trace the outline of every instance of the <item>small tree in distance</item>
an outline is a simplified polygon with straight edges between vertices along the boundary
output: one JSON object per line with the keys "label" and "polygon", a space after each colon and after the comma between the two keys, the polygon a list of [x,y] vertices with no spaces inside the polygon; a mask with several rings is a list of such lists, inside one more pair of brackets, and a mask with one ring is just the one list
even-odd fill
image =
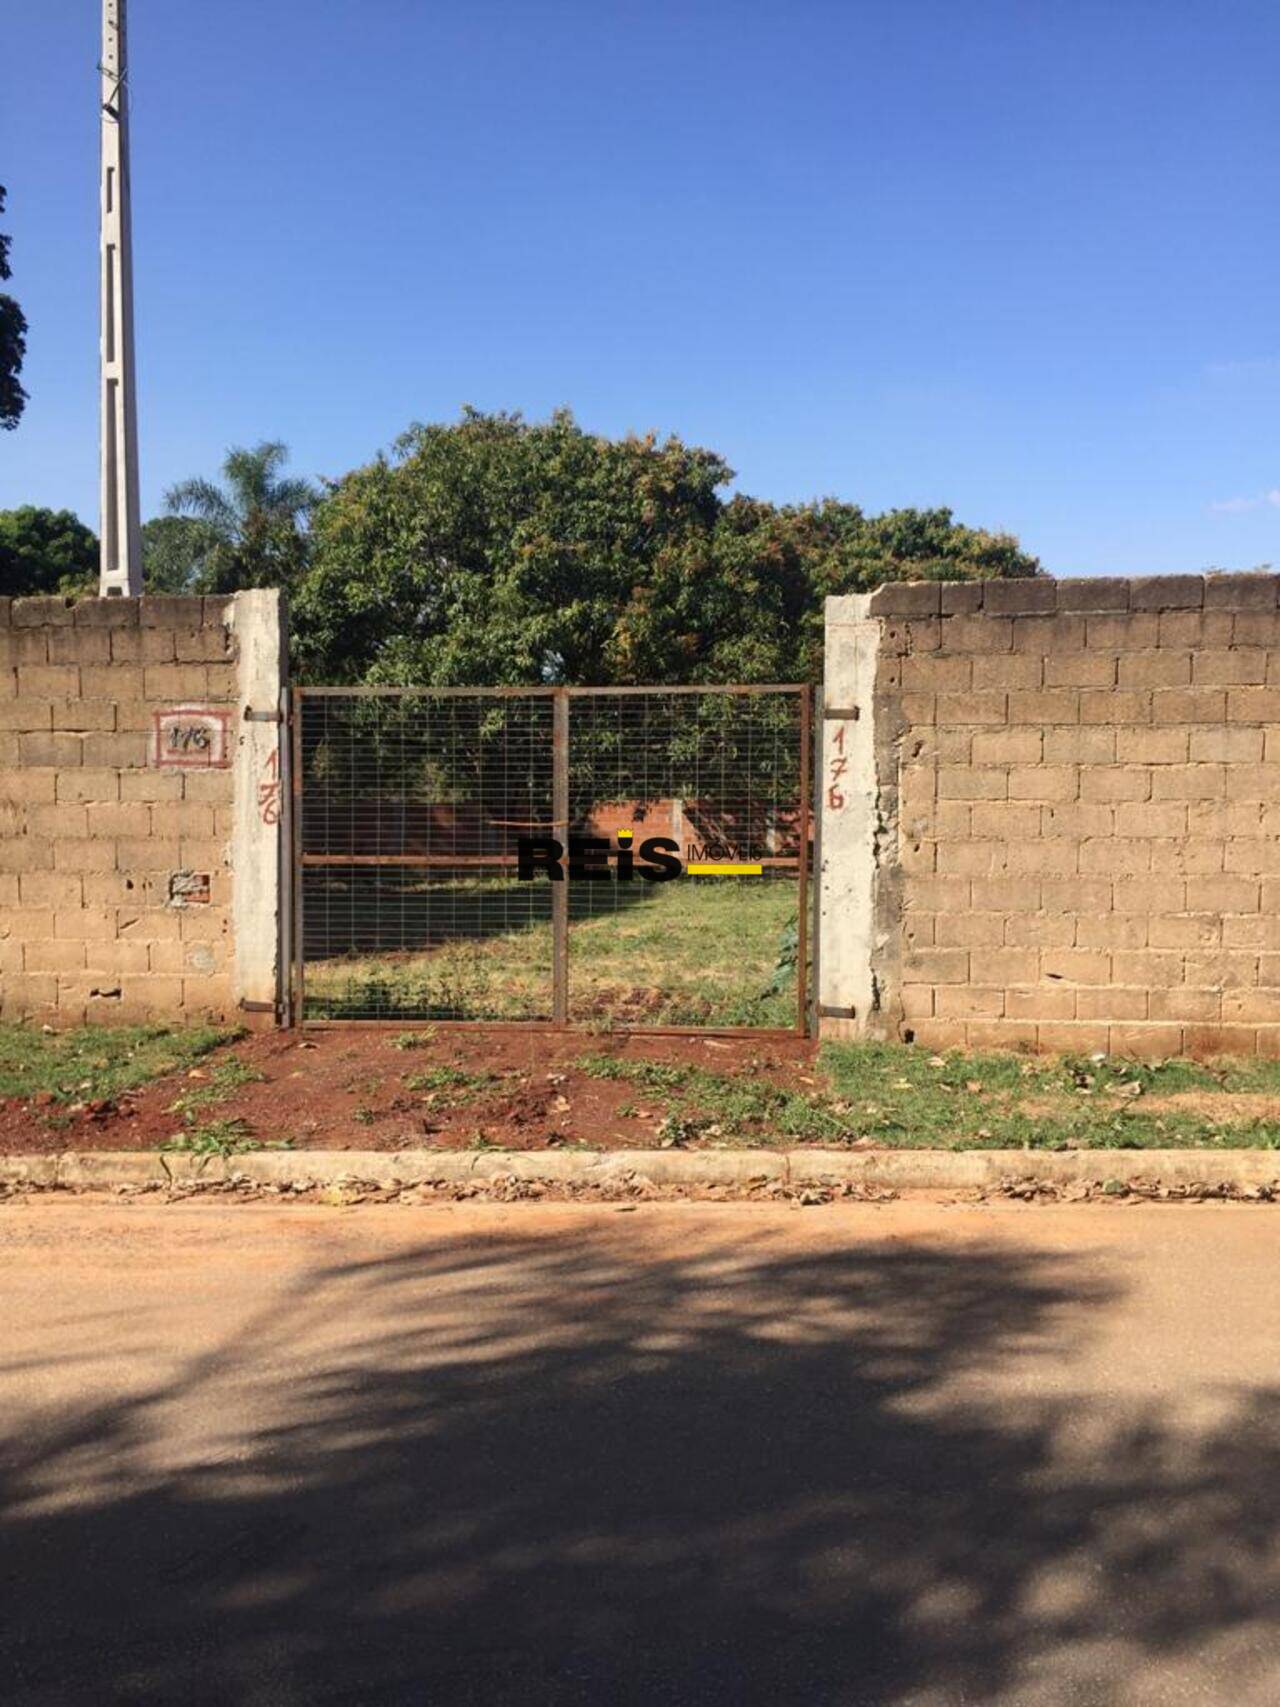
{"label": "small tree in distance", "polygon": [[28,505],[0,513],[0,596],[13,597],[40,595],[86,595],[96,590],[100,549],[96,535],[71,511]]}
{"label": "small tree in distance", "polygon": [[164,495],[169,516],[161,522],[182,521],[184,528],[152,528],[152,551],[159,575],[176,591],[175,582],[200,592],[224,594],[258,586],[290,586],[301,570],[306,554],[306,520],[319,494],[306,479],[281,475],[290,454],[281,441],[264,441],[251,448],[233,447],[221,466],[223,485],[198,477],[177,483]]}

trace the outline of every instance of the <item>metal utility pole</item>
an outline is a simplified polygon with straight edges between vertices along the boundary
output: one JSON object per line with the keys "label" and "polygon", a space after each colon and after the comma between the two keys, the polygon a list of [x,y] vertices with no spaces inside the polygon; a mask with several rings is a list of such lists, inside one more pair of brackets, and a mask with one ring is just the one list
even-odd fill
{"label": "metal utility pole", "polygon": [[100,403],[100,478],[101,484],[100,595],[140,596],[142,589],[141,532],[138,481],[129,177],[126,0],[102,0],[100,242],[101,274]]}

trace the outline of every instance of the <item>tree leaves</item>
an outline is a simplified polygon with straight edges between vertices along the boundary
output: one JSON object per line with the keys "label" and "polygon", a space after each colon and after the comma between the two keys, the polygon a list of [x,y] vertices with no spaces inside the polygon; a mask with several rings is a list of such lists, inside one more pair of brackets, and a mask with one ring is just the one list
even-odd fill
{"label": "tree leaves", "polygon": [[282,441],[263,441],[253,447],[231,447],[222,463],[223,486],[198,476],[177,483],[164,495],[170,517],[159,519],[188,523],[182,533],[172,526],[161,535],[158,521],[147,526],[154,531],[153,557],[166,590],[190,589],[219,595],[261,586],[292,586],[307,558],[306,519],[319,494],[307,481],[280,475],[288,460],[288,449]]}
{"label": "tree leaves", "polygon": [[593,684],[806,679],[820,672],[822,601],[827,594],[861,591],[888,579],[1033,574],[1039,566],[1012,538],[962,527],[944,509],[865,516],[858,506],[834,501],[782,508],[748,497],[723,498],[733,472],[716,452],[651,435],[611,439],[585,432],[566,409],[542,423],[467,409],[455,425],[413,426],[397,441],[392,459],[380,458],[334,485],[314,513],[311,560],[294,587],[294,636],[299,665],[312,680],[491,685],[554,682]]}
{"label": "tree leaves", "polygon": [[98,542],[96,536],[72,512],[28,505],[0,513],[0,595],[8,597],[34,595],[93,592],[98,571]]}
{"label": "tree leaves", "polygon": [[[19,381],[26,350],[27,322],[16,300],[9,294],[0,291],[0,429],[11,430],[16,427],[27,402],[27,394]],[[11,267],[8,259],[11,240],[7,234],[0,233],[0,282],[11,278]],[[0,185],[0,214],[4,211],[7,191]]]}

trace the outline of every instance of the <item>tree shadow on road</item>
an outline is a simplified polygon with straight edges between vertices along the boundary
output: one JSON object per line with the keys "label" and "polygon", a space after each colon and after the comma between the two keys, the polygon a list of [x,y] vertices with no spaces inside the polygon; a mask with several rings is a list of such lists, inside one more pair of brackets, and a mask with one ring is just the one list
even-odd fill
{"label": "tree shadow on road", "polygon": [[[1248,1669],[1274,1657],[1280,1415],[1274,1396],[1239,1403],[1228,1422],[1192,1435],[1147,1412],[1113,1424],[1010,1378],[995,1403],[981,1384],[1062,1356],[1113,1296],[1074,1259],[994,1248],[865,1243],[796,1257],[751,1242],[649,1261],[600,1231],[496,1238],[480,1249],[437,1242],[378,1261],[313,1271],[294,1297],[151,1393],[3,1443],[5,1630],[0,1639],[0,1691],[11,1707],[89,1703],[421,1704],[425,1707],[650,1704],[1106,1704],[1171,1698],[1131,1693],[1145,1667],[1191,1663],[1210,1646],[1235,1660],[1232,1700],[1248,1702]],[[56,1491],[71,1478],[88,1492],[67,1510]]]}

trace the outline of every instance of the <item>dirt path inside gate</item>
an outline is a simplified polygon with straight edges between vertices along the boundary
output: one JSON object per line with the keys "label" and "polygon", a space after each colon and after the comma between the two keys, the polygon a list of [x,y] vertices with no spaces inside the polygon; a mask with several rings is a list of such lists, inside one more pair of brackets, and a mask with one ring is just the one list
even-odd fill
{"label": "dirt path inside gate", "polygon": [[[815,1044],[802,1039],[529,1032],[478,1026],[403,1030],[340,1028],[252,1036],[214,1051],[196,1064],[110,1098],[67,1102],[43,1096],[0,1102],[0,1150],[12,1153],[176,1147],[227,1151],[276,1145],[300,1149],[545,1148],[579,1145],[600,1149],[718,1141],[717,1100],[731,1099],[723,1111],[724,1132],[783,1098],[802,1099],[820,1088]],[[705,1092],[697,1118],[672,1115],[672,1093],[692,1086]]]}

